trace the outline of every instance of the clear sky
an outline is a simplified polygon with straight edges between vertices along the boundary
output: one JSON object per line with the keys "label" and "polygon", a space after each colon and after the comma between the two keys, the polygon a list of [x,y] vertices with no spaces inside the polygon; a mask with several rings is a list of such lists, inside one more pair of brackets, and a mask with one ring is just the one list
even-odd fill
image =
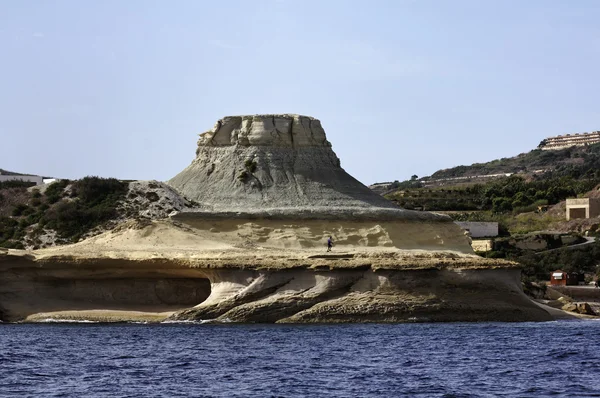
{"label": "clear sky", "polygon": [[438,169],[507,157],[531,150],[546,136],[600,130],[600,0],[447,0],[333,1],[322,0],[184,1],[44,1],[0,0],[0,169],[68,178],[96,175],[105,177],[168,180],[189,164],[195,156],[197,134],[211,128],[216,120],[227,115],[266,113],[297,113],[319,117],[344,169],[366,184],[429,175]]}

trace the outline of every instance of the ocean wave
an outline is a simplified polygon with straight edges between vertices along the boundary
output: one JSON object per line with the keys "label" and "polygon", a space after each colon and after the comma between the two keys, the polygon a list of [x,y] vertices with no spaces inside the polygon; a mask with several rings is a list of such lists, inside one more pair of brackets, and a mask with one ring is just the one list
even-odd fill
{"label": "ocean wave", "polygon": [[159,323],[164,324],[199,324],[214,323],[218,323],[213,320],[166,320]]}
{"label": "ocean wave", "polygon": [[73,319],[61,319],[51,318],[47,318],[45,319],[37,320],[34,322],[39,323],[101,323],[100,321],[81,319],[77,320]]}

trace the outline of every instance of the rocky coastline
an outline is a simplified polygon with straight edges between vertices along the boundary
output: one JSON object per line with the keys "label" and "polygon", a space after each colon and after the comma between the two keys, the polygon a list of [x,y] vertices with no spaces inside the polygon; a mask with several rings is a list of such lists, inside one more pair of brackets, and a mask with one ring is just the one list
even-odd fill
{"label": "rocky coastline", "polygon": [[[73,244],[35,250],[11,250],[0,252],[0,320],[25,322],[82,320],[101,321],[165,321],[286,323],[504,321],[545,321],[553,319],[549,312],[534,303],[522,292],[519,265],[507,261],[486,259],[475,255],[463,230],[443,215],[401,209],[367,188],[344,171],[317,118],[286,114],[226,117],[218,121],[214,128],[200,135],[195,158],[188,167],[168,182],[169,203],[180,204],[166,218],[158,210],[149,213],[162,215],[122,222],[106,231]],[[331,236],[334,242],[334,252],[325,253],[325,241]],[[144,197],[143,183],[137,183],[138,198]]]}

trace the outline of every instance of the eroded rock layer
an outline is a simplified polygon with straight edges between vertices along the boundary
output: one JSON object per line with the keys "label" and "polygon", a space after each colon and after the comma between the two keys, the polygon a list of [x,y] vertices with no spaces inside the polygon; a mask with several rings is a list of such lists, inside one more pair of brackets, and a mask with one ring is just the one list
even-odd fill
{"label": "eroded rock layer", "polygon": [[381,252],[330,255],[268,252],[261,258],[242,248],[235,253],[189,254],[176,258],[170,254],[148,256],[147,252],[121,252],[117,250],[93,257],[82,252],[52,251],[37,255],[27,255],[17,250],[0,256],[0,269],[5,277],[0,288],[0,311],[3,321],[60,319],[121,320],[183,320],[229,322],[415,322],[438,321],[539,321],[551,319],[549,314],[532,303],[520,290],[520,270],[514,264],[496,260],[485,260],[472,256],[433,255],[422,252],[413,253]]}
{"label": "eroded rock layer", "polygon": [[211,295],[205,302],[193,308],[173,315],[171,319],[190,320],[213,320],[228,322],[275,322],[279,323],[350,322],[426,322],[449,321],[542,321],[552,319],[548,314],[530,301],[521,291],[519,270],[503,268],[495,269],[454,269],[392,270],[367,268],[363,269],[291,270],[273,272],[264,270],[238,272],[234,273],[228,270],[210,271]]}
{"label": "eroded rock layer", "polygon": [[309,117],[297,115],[255,115],[226,117],[218,121],[212,129],[202,134],[198,142],[197,155],[192,164],[168,182],[187,197],[199,203],[202,210],[216,212],[249,212],[278,211],[285,214],[289,212],[302,216],[301,211],[322,215],[332,211],[388,209],[398,210],[393,204],[376,194],[352,177],[341,168],[340,161],[332,149],[319,120]]}

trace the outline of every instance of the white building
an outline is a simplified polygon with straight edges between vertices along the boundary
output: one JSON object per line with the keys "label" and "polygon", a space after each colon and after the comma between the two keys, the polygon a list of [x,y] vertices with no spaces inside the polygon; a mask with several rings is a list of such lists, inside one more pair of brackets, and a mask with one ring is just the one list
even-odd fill
{"label": "white building", "polygon": [[40,185],[43,184],[43,179],[41,176],[27,175],[10,175],[2,174],[0,171],[0,182],[13,181],[17,181],[32,182],[36,184],[36,185]]}

